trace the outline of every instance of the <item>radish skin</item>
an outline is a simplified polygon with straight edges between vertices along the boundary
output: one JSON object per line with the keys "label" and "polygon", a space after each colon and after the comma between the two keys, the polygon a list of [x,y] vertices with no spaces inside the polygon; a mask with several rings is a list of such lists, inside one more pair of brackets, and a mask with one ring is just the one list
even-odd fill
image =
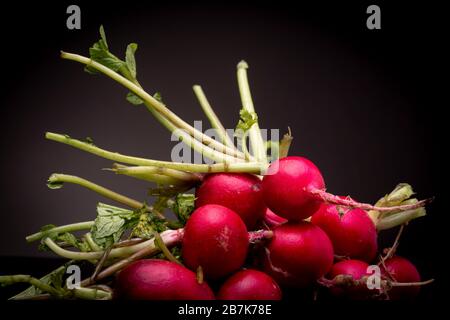
{"label": "radish skin", "polygon": [[217,298],[220,300],[281,300],[282,294],[278,284],[268,275],[260,271],[250,269],[242,270],[229,277],[221,287],[218,293]]}
{"label": "radish skin", "polygon": [[196,209],[188,220],[184,229],[184,234],[182,242],[182,255],[185,265],[192,270],[196,270],[201,265],[205,278],[210,279],[218,279],[238,270],[243,265],[247,255],[249,244],[249,236],[246,226],[240,217],[233,211],[225,207],[213,204],[209,204]]}
{"label": "radish skin", "polygon": [[207,204],[216,204],[221,205],[230,209],[237,213],[245,223],[248,229],[252,230],[256,227],[258,222],[262,221],[265,213],[266,207],[264,203],[261,185],[261,181],[257,176],[244,173],[218,173],[206,175],[201,185],[196,191],[196,207],[200,207]]}
{"label": "radish skin", "polygon": [[198,284],[195,273],[176,263],[158,259],[143,259],[135,262],[123,269],[118,275],[116,281],[115,297],[123,299],[138,300],[210,300],[214,299],[214,294],[205,282]]}
{"label": "radish skin", "polygon": [[377,242],[377,233],[375,225],[368,215],[366,211],[358,208],[353,209],[329,204],[322,204],[317,212],[312,215],[311,222],[319,227],[326,232],[333,244],[335,254],[355,259],[359,259],[370,263],[376,256],[378,247]]}
{"label": "radish skin", "polygon": [[[382,274],[392,281],[399,283],[418,283],[421,281],[421,277],[417,269],[408,259],[399,256],[395,256],[386,260],[385,260],[381,267]],[[400,286],[394,287],[388,291],[389,299],[394,300],[407,300],[415,298],[419,294],[420,290],[420,285],[415,286]]]}
{"label": "radish skin", "polygon": [[326,274],[332,266],[334,257],[332,244],[325,232],[318,227],[308,222],[288,222],[273,229],[274,235],[265,248],[263,259],[263,270],[272,277],[280,286],[289,287],[305,288],[315,283],[318,279]]}

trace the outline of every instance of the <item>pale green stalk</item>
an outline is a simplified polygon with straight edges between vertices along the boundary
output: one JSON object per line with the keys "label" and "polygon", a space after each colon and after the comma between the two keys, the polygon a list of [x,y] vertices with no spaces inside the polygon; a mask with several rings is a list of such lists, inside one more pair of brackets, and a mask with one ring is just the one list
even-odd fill
{"label": "pale green stalk", "polygon": [[232,148],[236,148],[228,135],[224,127],[211,106],[205,95],[203,90],[200,85],[194,85],[193,90],[205,114],[209,120],[213,128],[214,128],[221,139],[222,143]]}
{"label": "pale green stalk", "polygon": [[[144,101],[147,108],[156,110],[162,117],[166,118],[169,122],[165,121],[164,124],[169,130],[173,131],[169,121],[177,128],[184,130],[192,137],[200,137],[202,143],[223,154],[232,156],[234,158],[239,158],[244,159],[243,154],[237,150],[224,145],[218,141],[213,139],[199,131],[180,118],[162,103],[143,90],[140,86],[116,72],[101,64],[93,60],[83,56],[71,53],[61,52],[61,57],[63,58],[81,63],[93,68],[121,84],[135,94]],[[162,118],[158,117],[158,121]]]}
{"label": "pale green stalk", "polygon": [[32,242],[40,239],[48,234],[53,233],[59,234],[69,232],[71,232],[90,229],[94,224],[94,221],[85,221],[87,222],[82,222],[60,226],[55,227],[43,232],[38,232],[33,234],[26,237],[26,241],[28,242]]}
{"label": "pale green stalk", "polygon": [[[247,74],[248,65],[245,61],[241,61],[237,66],[237,76],[239,89],[243,108],[250,113],[255,113],[255,111],[249,85]],[[266,151],[263,139],[262,138],[258,122],[257,122],[251,126],[249,130],[249,134],[250,142],[254,156],[257,160],[266,163],[267,161]]]}
{"label": "pale green stalk", "polygon": [[150,166],[163,167],[190,172],[201,172],[205,173],[212,172],[241,172],[258,173],[265,169],[268,165],[254,162],[232,163],[218,163],[209,165],[207,164],[196,164],[165,161],[161,161],[123,155],[115,152],[110,152],[88,143],[75,139],[73,139],[65,135],[47,132],[46,137],[47,139],[66,144],[79,149],[110,160],[134,165],[141,166]]}

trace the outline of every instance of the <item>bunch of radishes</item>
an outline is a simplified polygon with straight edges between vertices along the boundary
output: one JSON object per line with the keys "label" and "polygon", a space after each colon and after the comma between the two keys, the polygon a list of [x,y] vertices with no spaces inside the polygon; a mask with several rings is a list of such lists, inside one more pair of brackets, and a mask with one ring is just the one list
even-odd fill
{"label": "bunch of radishes", "polygon": [[[176,276],[170,277],[161,271],[162,276],[174,280],[170,298],[214,298],[211,290],[203,282],[195,282],[195,271],[201,268],[205,280],[221,284],[217,294],[218,299],[281,299],[281,288],[290,287],[302,289],[324,286],[334,295],[358,299],[381,298],[402,299],[416,296],[422,283],[418,272],[412,263],[399,256],[384,258],[380,267],[381,271],[379,288],[368,289],[367,278],[374,275],[369,270],[369,263],[375,263],[378,251],[376,226],[366,211],[357,207],[362,205],[355,203],[353,208],[324,202],[321,198],[310,196],[306,190],[313,188],[324,189],[323,180],[317,167],[307,159],[300,157],[285,157],[276,162],[277,172],[266,176],[261,180],[256,176],[244,173],[220,173],[207,175],[196,191],[196,209],[185,226],[182,244],[182,256],[184,265],[192,271],[170,264],[166,264],[151,260],[137,262],[121,272],[118,279],[119,291],[125,297],[142,299],[156,297],[161,284],[170,281],[152,277],[162,268],[185,271],[196,290],[179,291],[184,287],[184,280],[179,282]],[[408,186],[402,185],[394,194],[402,191]],[[412,209],[410,205],[402,209]]]}
{"label": "bunch of radishes", "polygon": [[[126,99],[134,105],[144,105],[162,124],[187,145],[216,163],[210,164],[196,164],[148,159],[124,155],[102,149],[89,139],[82,141],[61,134],[47,133],[47,138],[116,162],[111,170],[117,173],[157,183],[159,187],[151,191],[158,199],[150,206],[78,177],[54,173],[49,180],[49,187],[56,189],[67,183],[78,184],[133,209],[129,210],[102,204],[97,207],[97,220],[63,226],[48,226],[27,238],[29,242],[39,240],[44,248],[71,260],[71,265],[81,260],[94,264],[95,272],[73,288],[56,281],[54,275],[38,279],[27,276],[0,276],[0,283],[29,282],[42,294],[65,298],[104,299],[118,298],[133,299],[243,299],[248,300],[281,299],[283,288],[320,292],[326,290],[334,296],[356,299],[400,299],[415,297],[423,283],[414,265],[406,259],[395,255],[399,237],[405,225],[411,220],[424,215],[426,200],[411,198],[413,191],[409,184],[400,184],[390,193],[373,205],[358,202],[349,197],[336,196],[327,192],[321,172],[311,161],[303,157],[287,156],[292,137],[288,134],[280,141],[263,142],[250,92],[245,61],[238,64],[237,76],[243,106],[237,128],[239,133],[230,138],[198,85],[193,87],[204,112],[221,139],[213,139],[189,125],[166,107],[159,94],[151,95],[144,91],[136,77],[135,44],[128,45],[124,61],[110,53],[103,28],[100,28],[101,39],[90,48],[90,58],[63,52],[61,57],[85,64],[89,73],[104,73],[130,90]],[[398,226],[400,231],[393,246],[382,252],[377,248],[378,231]],[[195,202],[190,210],[176,204],[183,192],[195,189]],[[172,208],[179,221],[170,221],[161,210]],[[73,231],[90,230],[80,238],[74,237]],[[28,291],[18,297],[34,297],[37,293]],[[234,146],[235,137],[242,149]],[[268,149],[273,153],[269,163]],[[66,249],[73,246],[79,251]],[[247,136],[251,151],[247,149]]]}

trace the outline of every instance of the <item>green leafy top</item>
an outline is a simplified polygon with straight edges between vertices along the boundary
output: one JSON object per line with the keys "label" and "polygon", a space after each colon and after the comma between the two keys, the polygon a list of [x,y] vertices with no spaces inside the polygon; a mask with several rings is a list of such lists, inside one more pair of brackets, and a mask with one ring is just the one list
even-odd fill
{"label": "green leafy top", "polygon": [[[76,236],[71,233],[67,232],[59,233],[52,231],[56,226],[52,224],[44,225],[40,230],[43,234],[41,239],[49,238],[56,242],[62,242],[78,249],[81,251],[86,252],[90,251],[91,249],[87,242],[83,238],[83,240],[78,239]],[[39,250],[47,252],[48,248],[43,241],[40,245]]]}
{"label": "green leafy top", "polygon": [[[59,291],[63,291],[63,278],[67,268],[70,265],[75,261],[72,260],[59,267],[48,274],[39,279],[43,283],[52,286]],[[19,300],[28,299],[33,297],[44,293],[43,291],[34,286],[31,286],[26,289],[18,294],[10,298],[9,300]]]}
{"label": "green leafy top", "polygon": [[[106,39],[106,35],[103,26],[100,26],[100,39],[89,48],[90,59],[99,63],[120,74],[135,84],[140,86],[137,77],[137,69],[135,56],[138,46],[136,43],[129,43],[125,52],[125,61],[117,57],[117,56],[110,52],[109,46]],[[128,92],[125,99],[133,105],[141,105],[145,102],[142,99],[132,92]],[[85,71],[92,74],[96,74],[99,72],[90,66],[86,66]],[[162,102],[161,95],[158,91],[152,96],[157,100]]]}
{"label": "green leafy top", "polygon": [[101,247],[106,248],[119,241],[123,234],[126,230],[135,226],[139,220],[139,211],[133,211],[109,205],[101,203],[97,204],[97,218],[95,219],[95,223],[91,230],[93,240]]}
{"label": "green leafy top", "polygon": [[178,194],[175,198],[175,200],[171,208],[178,218],[179,222],[180,221],[184,226],[191,214],[194,210],[195,207],[194,203],[195,199],[195,195],[193,194]]}
{"label": "green leafy top", "polygon": [[[101,39],[92,45],[89,49],[90,58],[95,61],[117,72],[118,71],[131,80],[136,80],[136,64],[134,55],[137,49],[137,44],[133,43],[129,44],[126,51],[126,56],[125,61],[120,59],[109,51],[109,47],[106,39],[106,35],[103,26],[100,26],[100,33]],[[86,72],[97,74],[95,73],[99,73],[94,69],[88,66],[86,68]]]}
{"label": "green leafy top", "polygon": [[256,113],[254,112],[250,112],[245,109],[241,109],[239,115],[240,113],[240,118],[236,127],[236,131],[240,131],[241,129],[244,133],[247,131],[258,121],[258,117]]}
{"label": "green leafy top", "polygon": [[[137,43],[132,43],[128,44],[125,54],[125,60],[122,60],[112,53],[110,52],[103,26],[100,26],[100,39],[90,47],[89,52],[91,59],[109,68],[114,71],[118,72],[123,76],[134,83],[138,85],[137,76],[137,72],[135,54],[138,48]],[[143,100],[130,91],[125,98],[134,105],[138,105],[143,104]],[[92,74],[96,74],[99,72],[90,66],[86,66],[85,71]]]}

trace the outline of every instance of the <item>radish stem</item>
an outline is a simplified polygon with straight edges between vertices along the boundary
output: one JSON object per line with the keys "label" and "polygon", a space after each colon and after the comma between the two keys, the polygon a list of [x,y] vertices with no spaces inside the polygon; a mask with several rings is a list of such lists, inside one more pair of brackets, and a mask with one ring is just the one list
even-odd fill
{"label": "radish stem", "polygon": [[210,122],[212,127],[214,128],[224,144],[229,147],[236,148],[227,133],[224,127],[212,108],[203,91],[201,85],[194,85],[193,90],[205,114]]}
{"label": "radish stem", "polygon": [[88,300],[111,300],[112,298],[112,293],[111,293],[107,291],[94,288],[93,288],[74,287],[76,288],[71,289],[71,293],[72,291],[74,295],[77,298]]}
{"label": "radish stem", "polygon": [[381,212],[405,211],[420,208],[432,200],[429,199],[422,200],[415,203],[395,206],[387,207],[377,207],[370,204],[362,203],[357,202],[350,198],[342,198],[328,193],[324,190],[312,188],[311,187],[308,191],[319,199],[326,202],[334,204],[343,206],[359,208],[365,210],[375,210]]}
{"label": "radish stem", "polygon": [[172,185],[177,185],[189,183],[195,183],[200,182],[202,177],[199,175],[183,171],[166,168],[162,167],[150,166],[127,166],[119,164],[114,164],[112,171],[118,174],[122,174],[141,179],[154,182]]}
{"label": "radish stem", "polygon": [[[239,89],[243,108],[250,113],[254,113],[255,111],[252,99],[248,81],[247,73],[248,65],[245,61],[241,61],[237,66],[237,76]],[[257,122],[251,126],[249,130],[250,143],[255,157],[258,161],[267,162],[267,158],[266,153],[264,146],[264,142],[262,138],[258,122]]]}
{"label": "radish stem", "polygon": [[51,286],[38,279],[33,277],[29,275],[8,275],[6,276],[0,276],[0,284],[5,285],[9,285],[15,283],[27,283],[33,286],[34,286],[42,291],[49,293],[57,297],[61,297],[62,296],[60,292]]}
{"label": "radish stem", "polygon": [[291,143],[293,139],[292,135],[291,134],[291,130],[288,126],[288,133],[284,134],[284,135],[280,142],[279,149],[279,158],[287,157]]}
{"label": "radish stem", "polygon": [[86,221],[88,222],[83,222],[65,225],[63,226],[59,226],[48,230],[44,232],[38,232],[33,234],[26,237],[26,241],[29,242],[37,241],[45,236],[50,233],[57,233],[59,234],[67,232],[71,232],[90,229],[94,224],[94,221]]}
{"label": "radish stem", "polygon": [[113,200],[135,209],[140,209],[145,205],[140,202],[122,195],[106,188],[91,182],[87,180],[76,176],[63,174],[52,174],[48,180],[51,183],[70,183],[77,184],[93,191],[105,197]]}
{"label": "radish stem", "polygon": [[167,260],[174,262],[180,265],[182,265],[173,255],[169,249],[164,242],[161,236],[158,232],[155,231],[154,234],[155,243],[156,245],[162,253],[163,253]]}
{"label": "radish stem", "polygon": [[207,164],[196,164],[154,160],[137,157],[128,156],[113,152],[107,151],[88,143],[75,139],[69,137],[65,135],[47,132],[46,135],[47,139],[66,144],[79,149],[96,155],[110,160],[140,166],[150,166],[163,167],[185,171],[192,172],[201,172],[205,173],[214,172],[238,172],[259,173],[267,168],[268,165],[254,162],[236,163],[218,163],[209,165]]}
{"label": "radish stem", "polygon": [[[88,233],[86,233],[84,237],[85,237],[86,241],[92,250],[93,251],[100,251],[103,249],[93,240],[92,235],[89,231]],[[91,223],[94,224],[94,222]]]}
{"label": "radish stem", "polygon": [[[197,130],[168,109],[164,104],[153,97],[143,90],[141,86],[129,80],[123,76],[103,65],[86,57],[71,53],[61,52],[61,57],[63,58],[81,63],[93,68],[121,84],[138,96],[144,101],[147,108],[156,110],[160,115],[164,117],[176,127],[189,133],[190,136],[195,138],[200,137],[202,143],[226,155],[243,159],[243,154],[234,148],[228,147]],[[165,126],[171,126],[166,121]]]}
{"label": "radish stem", "polygon": [[[101,280],[112,275],[125,267],[135,261],[154,254],[160,251],[158,247],[157,247],[152,239],[143,243],[149,243],[128,257],[124,259],[119,261],[100,272],[97,276],[96,281]],[[183,234],[183,229],[179,229],[177,230],[169,230],[161,233],[160,235],[164,243],[167,247],[171,247],[177,244],[181,241]],[[81,286],[87,286],[92,284],[91,279],[87,278],[81,282]]]}
{"label": "radish stem", "polygon": [[[395,212],[390,215],[386,216],[376,222],[376,227],[378,231],[389,229],[399,225],[402,225],[412,220],[426,215],[426,210],[423,206],[419,208],[412,208],[412,209],[400,212]],[[410,204],[407,206],[414,206],[414,204]]]}
{"label": "radish stem", "polygon": [[[55,253],[60,256],[70,259],[77,260],[93,260],[100,259],[103,255],[105,251],[87,252],[80,252],[72,251],[64,249],[59,246],[50,238],[46,238],[43,242]],[[131,255],[145,248],[154,248],[157,252],[159,249],[155,246],[154,239],[149,239],[149,240],[142,242],[132,246],[122,247],[112,249],[108,256],[110,258],[115,258],[126,257]],[[164,242],[168,239],[173,241],[174,234],[179,236],[178,240],[181,240],[182,231],[178,230],[168,230],[161,233],[161,236]]]}

